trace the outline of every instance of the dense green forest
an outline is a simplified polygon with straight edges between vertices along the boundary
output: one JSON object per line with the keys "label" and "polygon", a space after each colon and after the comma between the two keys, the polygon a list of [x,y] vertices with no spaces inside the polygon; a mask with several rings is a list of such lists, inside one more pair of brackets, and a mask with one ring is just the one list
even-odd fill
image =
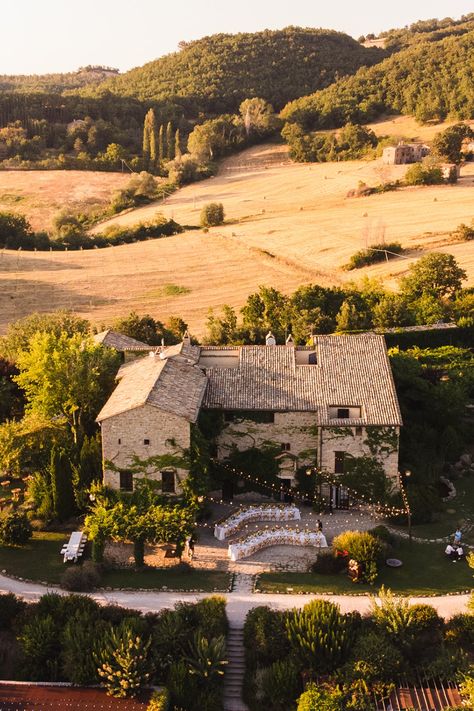
{"label": "dense green forest", "polygon": [[190,111],[219,114],[236,110],[243,99],[261,96],[279,109],[292,99],[328,86],[339,77],[354,73],[361,66],[374,64],[386,56],[382,50],[365,48],[346,34],[333,31],[290,27],[279,31],[266,31],[257,33],[219,34],[181,45],[181,51],[166,56],[113,78],[95,87],[85,87],[80,93],[100,95],[106,90],[118,96],[132,96],[147,102],[165,99],[182,104]]}
{"label": "dense green forest", "polygon": [[474,30],[459,37],[450,37],[437,42],[420,44],[395,54],[375,66],[369,68],[363,67],[355,75],[340,80],[323,90],[289,103],[283,110],[281,115],[286,121],[298,124],[306,129],[318,129],[340,127],[349,122],[360,123],[369,122],[384,112],[410,114],[421,121],[440,120],[448,116],[464,119],[474,116]]}

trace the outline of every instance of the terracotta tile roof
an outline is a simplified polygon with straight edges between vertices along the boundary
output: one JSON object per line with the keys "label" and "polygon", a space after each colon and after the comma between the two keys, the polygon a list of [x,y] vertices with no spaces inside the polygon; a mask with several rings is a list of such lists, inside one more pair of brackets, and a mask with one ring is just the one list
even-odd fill
{"label": "terracotta tile roof", "polygon": [[[317,354],[317,365],[296,365],[295,353],[296,349],[293,345],[277,346],[250,346],[240,347],[239,368],[207,368],[208,385],[202,407],[210,409],[243,410],[308,411],[317,413],[316,424],[336,426],[359,425],[402,425],[401,416],[383,336],[374,334],[343,336],[315,336],[315,349]],[[361,406],[361,418],[334,420],[329,417],[330,406]]]}
{"label": "terracotta tile roof", "polygon": [[93,340],[97,343],[121,352],[130,351],[153,351],[157,347],[146,344],[127,336],[113,331],[109,329],[94,335]]}
{"label": "terracotta tile roof", "polygon": [[136,699],[116,699],[106,695],[105,690],[97,688],[81,688],[63,685],[43,685],[9,682],[0,682],[0,711],[78,711],[82,709],[89,711],[145,711],[150,697],[150,692],[145,692]]}
{"label": "terracotta tile roof", "polygon": [[[207,409],[315,412],[315,424],[333,426],[378,425],[402,425],[401,416],[383,335],[362,334],[351,336],[316,336],[314,348],[297,348],[292,344],[277,346],[206,347],[200,348],[184,343],[164,349],[160,352],[124,365],[119,372],[120,382],[97,418],[100,421],[147,403],[195,422],[201,405]],[[239,355],[233,367],[208,367],[204,365],[214,353],[230,350]],[[360,407],[360,417],[348,419],[330,419],[329,407]],[[296,358],[297,351],[316,351],[318,362],[314,365],[298,365]],[[199,355],[206,356],[200,366]]]}
{"label": "terracotta tile roof", "polygon": [[191,422],[196,422],[207,382],[202,370],[186,361],[182,356],[165,358],[164,353],[152,354],[123,366],[118,375],[120,381],[97,417],[98,422],[121,413],[148,404],[170,413],[183,417]]}

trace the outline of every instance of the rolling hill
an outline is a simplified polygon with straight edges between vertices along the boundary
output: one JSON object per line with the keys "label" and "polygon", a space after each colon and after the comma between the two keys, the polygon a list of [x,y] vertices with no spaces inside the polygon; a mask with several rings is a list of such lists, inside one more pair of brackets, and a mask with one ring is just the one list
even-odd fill
{"label": "rolling hill", "polygon": [[290,100],[328,86],[339,77],[352,74],[361,66],[374,64],[387,55],[383,50],[365,48],[346,34],[329,30],[289,27],[284,30],[234,34],[218,34],[182,45],[181,51],[168,55],[93,87],[83,88],[82,95],[91,91],[97,95],[106,92],[122,96],[131,96],[147,102],[165,99],[194,106],[195,112],[220,113],[235,111],[243,99],[258,96],[266,99],[279,109]]}
{"label": "rolling hill", "polygon": [[327,88],[289,103],[280,114],[286,121],[297,123],[308,129],[338,128],[348,122],[367,123],[383,113],[398,113],[414,115],[420,121],[438,120],[450,117],[466,119],[474,117],[474,30],[460,36],[452,36],[436,42],[424,42],[396,53],[371,68],[362,68],[352,76],[338,81]]}

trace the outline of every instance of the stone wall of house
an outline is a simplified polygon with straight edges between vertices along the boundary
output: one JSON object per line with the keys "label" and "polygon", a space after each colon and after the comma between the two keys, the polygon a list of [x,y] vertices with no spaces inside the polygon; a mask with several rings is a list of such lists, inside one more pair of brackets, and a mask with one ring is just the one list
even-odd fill
{"label": "stone wall of house", "polygon": [[[335,452],[344,452],[352,456],[357,457],[365,455],[369,456],[373,456],[370,447],[366,442],[368,436],[366,428],[347,427],[333,428],[328,427],[322,429],[321,448],[318,462],[322,469],[332,473],[335,471]],[[399,428],[387,428],[387,430],[395,430],[397,437],[396,447],[394,451],[389,450],[393,448],[387,444],[389,451],[384,451],[384,444],[380,448],[377,457],[384,467],[386,475],[396,483],[398,478],[398,442]]]}
{"label": "stone wall of house", "polygon": [[[116,466],[125,470],[131,463],[134,454],[141,459],[146,459],[152,456],[180,453],[183,449],[190,449],[190,423],[185,419],[146,404],[140,407],[118,414],[103,421],[101,425],[102,439],[102,448],[104,467],[104,483],[116,489],[120,489],[120,477],[119,473],[106,468],[106,462],[111,461]],[[176,468],[176,492],[180,490],[179,483],[189,474],[185,468]],[[157,480],[161,480],[161,473],[149,470],[148,475]],[[149,444],[145,444],[145,440],[149,440]]]}
{"label": "stone wall of house", "polygon": [[315,414],[304,412],[275,412],[273,423],[263,423],[250,420],[243,420],[226,423],[217,440],[218,451],[217,455],[220,460],[227,457],[234,446],[241,452],[254,447],[260,447],[265,443],[271,442],[281,449],[280,474],[281,478],[293,478],[296,467],[315,464],[317,460],[318,436]]}

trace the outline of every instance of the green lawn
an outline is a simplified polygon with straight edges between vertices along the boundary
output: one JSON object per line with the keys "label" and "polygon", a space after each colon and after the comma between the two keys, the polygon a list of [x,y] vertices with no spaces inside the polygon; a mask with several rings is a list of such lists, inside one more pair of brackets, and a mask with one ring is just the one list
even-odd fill
{"label": "green lawn", "polygon": [[140,588],[145,589],[162,589],[165,585],[169,590],[180,591],[189,591],[195,590],[207,592],[217,591],[224,592],[228,590],[230,579],[229,573],[220,571],[194,570],[190,572],[185,572],[171,568],[149,569],[141,572],[130,570],[116,570],[107,572],[103,578],[103,586],[108,587],[134,589]]}
{"label": "green lawn", "polygon": [[42,581],[50,583],[59,583],[60,577],[65,568],[60,552],[62,545],[68,541],[70,534],[62,532],[35,532],[29,544],[23,547],[10,547],[0,546],[0,571],[4,570],[14,576],[36,581]]}
{"label": "green lawn", "polygon": [[[445,504],[445,510],[439,514],[437,521],[427,524],[413,525],[413,535],[422,538],[436,538],[445,537],[453,534],[459,524],[464,532],[463,538],[469,543],[474,544],[474,477],[467,478],[465,477],[454,482],[457,492],[456,497]],[[406,531],[406,527],[400,527],[400,530]]]}
{"label": "green lawn", "polygon": [[465,561],[454,563],[445,558],[444,545],[436,544],[419,544],[400,541],[393,555],[403,561],[401,568],[390,568],[384,565],[380,570],[375,586],[352,583],[346,574],[325,575],[313,573],[267,573],[259,576],[258,588],[263,592],[305,592],[343,594],[373,592],[383,585],[400,594],[412,596],[444,594],[469,590],[474,587],[473,570],[469,568]]}
{"label": "green lawn", "polygon": [[[8,547],[0,546],[0,571],[28,580],[58,584],[66,566],[60,553],[62,546],[69,538],[69,534],[61,532],[35,532],[29,544],[23,547]],[[192,590],[215,591],[227,591],[229,584],[229,574],[225,572],[195,570],[191,572],[168,568],[164,569],[151,569],[140,572],[129,570],[116,570],[107,572],[103,578],[103,586],[108,587],[156,589],[162,589],[165,585],[169,590],[187,591]]]}

